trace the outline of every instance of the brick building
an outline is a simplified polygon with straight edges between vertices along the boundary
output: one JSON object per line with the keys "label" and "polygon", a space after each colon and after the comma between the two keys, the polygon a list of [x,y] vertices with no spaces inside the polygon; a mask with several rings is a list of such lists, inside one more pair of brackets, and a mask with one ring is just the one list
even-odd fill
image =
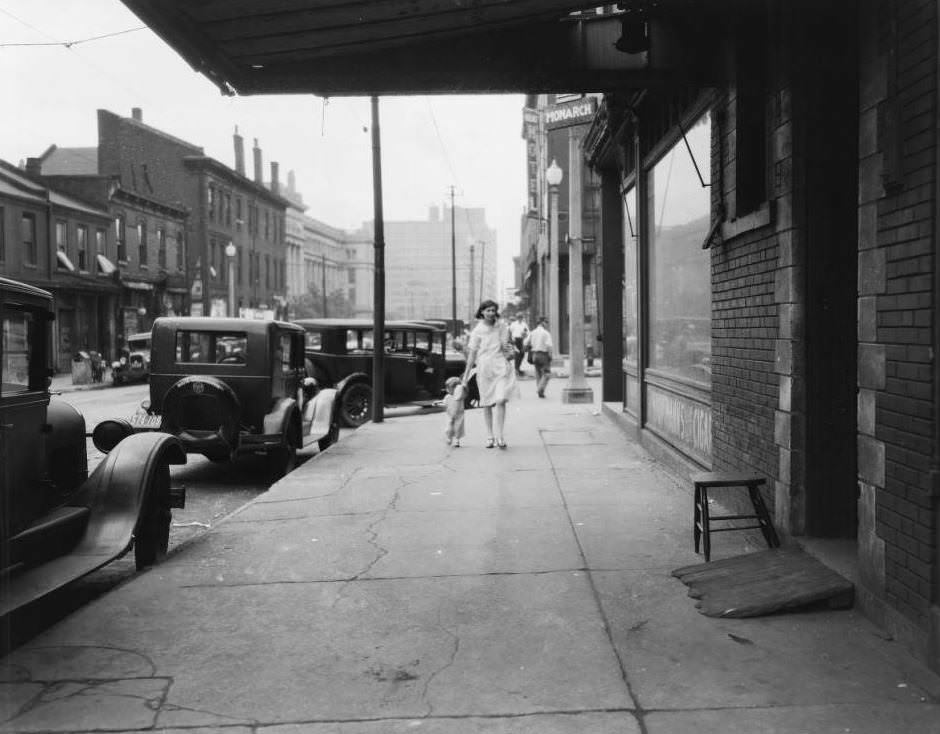
{"label": "brick building", "polygon": [[[42,175],[42,179],[55,189],[67,192],[108,212],[111,220],[110,235],[112,245],[96,265],[111,275],[120,288],[114,314],[115,326],[111,331],[118,345],[129,335],[149,330],[155,317],[183,313],[186,306],[187,285],[185,247],[185,229],[189,210],[185,206],[165,203],[151,195],[125,188],[118,176],[98,173],[97,148],[60,148],[53,145],[38,158],[28,159],[27,166]],[[108,353],[115,353],[115,345],[109,344]]]}
{"label": "brick building", "polygon": [[849,558],[861,607],[936,669],[940,669],[940,475],[937,294],[938,183],[937,4],[906,0],[867,0],[796,8],[776,1],[729,13],[717,8],[695,11],[696,36],[710,39],[706,50],[685,33],[686,20],[667,11],[637,16],[648,27],[673,32],[696,69],[680,86],[653,84],[606,95],[585,146],[586,157],[602,176],[605,333],[622,335],[606,341],[604,399],[620,406],[616,416],[634,428],[645,443],[682,473],[707,468],[753,472],[766,476],[777,528],[819,555]]}
{"label": "brick building", "polygon": [[72,360],[78,351],[92,349],[109,356],[114,355],[116,327],[115,317],[121,287],[112,276],[114,252],[111,217],[107,209],[51,187],[34,171],[28,172],[0,160],[0,270],[4,275],[50,291],[55,299],[56,321],[54,327],[53,356],[57,371],[70,372]]}
{"label": "brick building", "polygon": [[[116,177],[124,189],[189,211],[184,234],[188,298],[185,308],[192,315],[225,315],[227,311],[229,270],[234,274],[235,307],[277,311],[286,304],[285,212],[290,202],[278,194],[277,163],[271,163],[271,183],[266,185],[263,177],[262,152],[255,141],[253,152],[253,177],[246,176],[245,156],[241,136],[235,134],[235,170],[205,155],[202,149],[143,123],[141,109],[135,108],[129,119],[105,110],[98,111],[98,173]],[[235,246],[235,256],[230,264],[225,250],[230,242]]]}

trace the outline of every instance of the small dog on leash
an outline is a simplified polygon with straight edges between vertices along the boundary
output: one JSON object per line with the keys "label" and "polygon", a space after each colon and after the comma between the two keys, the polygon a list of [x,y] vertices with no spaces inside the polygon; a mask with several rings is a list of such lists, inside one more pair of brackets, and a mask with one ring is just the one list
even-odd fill
{"label": "small dog on leash", "polygon": [[463,383],[460,378],[455,376],[447,379],[445,383],[446,394],[444,398],[444,404],[446,416],[445,439],[448,444],[456,447],[460,447],[460,439],[465,436],[464,420],[465,407],[464,403],[467,387]]}

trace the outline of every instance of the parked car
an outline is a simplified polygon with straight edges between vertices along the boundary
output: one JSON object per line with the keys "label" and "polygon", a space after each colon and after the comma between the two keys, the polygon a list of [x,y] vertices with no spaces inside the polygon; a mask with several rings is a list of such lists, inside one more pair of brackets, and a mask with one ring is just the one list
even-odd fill
{"label": "parked car", "polygon": [[116,385],[143,380],[149,378],[151,347],[151,332],[131,334],[126,339],[125,345],[121,350],[120,358],[111,364],[113,383]]}
{"label": "parked car", "polygon": [[275,477],[283,476],[296,465],[296,450],[316,442],[322,451],[334,443],[339,435],[335,390],[305,376],[304,330],[297,325],[278,321],[230,318],[162,317],[153,322],[152,335],[150,398],[130,421],[135,430],[162,430],[180,438],[186,452],[200,454],[214,461],[229,461],[246,454],[265,454]]}
{"label": "parked car", "polygon": [[0,575],[0,618],[6,622],[10,613],[107,564],[133,548],[138,569],[154,564],[167,551],[172,508],[184,506],[185,490],[171,487],[169,465],[187,462],[180,440],[164,433],[125,437],[118,421],[102,421],[92,434],[95,446],[108,455],[89,476],[86,449],[87,436],[84,418],[76,409],[48,392],[53,362],[50,346],[54,302],[50,292],[0,277],[0,321],[3,325],[0,346]]}
{"label": "parked car", "polygon": [[[306,355],[308,372],[320,384],[335,388],[338,392],[340,421],[347,426],[358,427],[372,418],[374,398],[372,384],[374,350],[373,321],[365,319],[320,318],[296,320],[306,333]],[[413,404],[430,406],[441,399],[447,374],[445,355],[447,332],[435,324],[410,321],[387,321],[383,338],[385,353],[385,400],[390,405]]]}

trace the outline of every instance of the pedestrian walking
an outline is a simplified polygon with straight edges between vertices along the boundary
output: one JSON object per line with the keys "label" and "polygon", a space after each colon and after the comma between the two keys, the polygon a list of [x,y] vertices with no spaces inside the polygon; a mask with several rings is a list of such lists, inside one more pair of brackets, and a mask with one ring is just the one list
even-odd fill
{"label": "pedestrian walking", "polygon": [[516,319],[509,324],[509,330],[512,341],[517,351],[514,357],[514,365],[516,374],[520,376],[524,373],[521,367],[524,354],[524,345],[530,330],[522,312],[516,314]]}
{"label": "pedestrian walking", "polygon": [[548,319],[543,316],[538,319],[537,325],[528,336],[528,345],[532,362],[535,368],[537,383],[537,393],[540,398],[545,398],[545,390],[551,375],[551,363],[553,351],[553,345],[551,336],[547,329]]}
{"label": "pedestrian walking", "polygon": [[479,404],[482,408],[487,432],[486,448],[497,446],[502,449],[506,448],[504,433],[507,401],[520,396],[513,364],[515,349],[511,342],[508,327],[499,322],[498,305],[494,300],[484,300],[476,312],[477,323],[469,336],[466,365],[462,380],[466,384],[475,366],[480,397]]}
{"label": "pedestrian walking", "polygon": [[459,377],[454,376],[447,379],[445,383],[446,393],[444,399],[445,412],[447,419],[445,429],[445,439],[448,444],[460,448],[460,439],[465,436],[465,427],[464,423],[465,411],[465,396],[468,388]]}

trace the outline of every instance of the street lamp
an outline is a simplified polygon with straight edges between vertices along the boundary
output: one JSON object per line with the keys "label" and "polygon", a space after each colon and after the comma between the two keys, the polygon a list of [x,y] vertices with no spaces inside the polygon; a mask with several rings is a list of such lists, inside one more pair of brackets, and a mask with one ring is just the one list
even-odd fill
{"label": "street lamp", "polygon": [[549,210],[550,222],[549,245],[549,328],[553,344],[557,354],[560,350],[560,334],[559,330],[560,318],[559,293],[559,243],[558,222],[559,218],[558,205],[559,187],[563,178],[563,172],[554,158],[546,171],[546,178],[549,188]]}
{"label": "street lamp", "polygon": [[237,249],[231,240],[225,248],[225,254],[228,258],[228,295],[229,317],[235,317],[235,270],[234,266]]}
{"label": "street lamp", "polygon": [[573,128],[569,128],[569,156],[570,166],[569,197],[569,349],[569,382],[562,392],[562,403],[593,403],[593,392],[585,379],[584,310],[582,215],[581,174],[581,156],[580,141]]}

